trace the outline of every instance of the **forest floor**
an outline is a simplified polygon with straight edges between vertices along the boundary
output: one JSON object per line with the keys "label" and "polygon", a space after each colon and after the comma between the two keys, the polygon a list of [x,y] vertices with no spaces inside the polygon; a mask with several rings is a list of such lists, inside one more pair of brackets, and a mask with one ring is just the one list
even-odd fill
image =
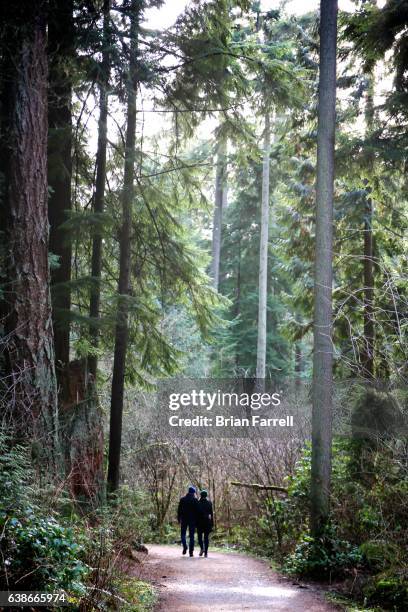
{"label": "forest floor", "polygon": [[145,556],[141,566],[135,568],[139,577],[152,582],[159,590],[159,600],[156,610],[187,612],[246,610],[253,612],[268,610],[294,612],[325,612],[339,609],[325,601],[323,592],[309,585],[301,585],[273,571],[265,561],[241,554],[217,552],[209,552],[209,558],[199,557],[197,548],[193,558],[181,555],[181,547],[160,545],[148,545],[149,553]]}

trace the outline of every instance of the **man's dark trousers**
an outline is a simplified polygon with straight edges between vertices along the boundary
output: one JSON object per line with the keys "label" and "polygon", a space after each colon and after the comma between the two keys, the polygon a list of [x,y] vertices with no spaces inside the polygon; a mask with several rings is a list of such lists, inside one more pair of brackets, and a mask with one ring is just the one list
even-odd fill
{"label": "man's dark trousers", "polygon": [[189,535],[189,544],[188,548],[191,555],[194,550],[194,541],[195,531],[196,527],[195,522],[189,522],[181,521],[181,540],[184,550],[188,549],[187,548],[186,533],[188,527]]}

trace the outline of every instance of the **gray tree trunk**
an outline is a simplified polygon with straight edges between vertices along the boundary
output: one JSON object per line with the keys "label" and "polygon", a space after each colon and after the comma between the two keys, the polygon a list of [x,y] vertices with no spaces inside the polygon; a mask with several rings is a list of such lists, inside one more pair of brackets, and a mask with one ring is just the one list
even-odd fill
{"label": "gray tree trunk", "polygon": [[322,0],[320,16],[320,63],[317,150],[316,227],[314,286],[314,333],[312,438],[311,495],[311,527],[313,535],[317,537],[323,532],[329,516],[331,465],[333,376],[332,369],[333,356],[332,335],[332,265],[334,164],[335,130],[337,22],[337,0]]}
{"label": "gray tree trunk", "polygon": [[[106,170],[107,142],[108,96],[109,73],[110,63],[110,38],[109,34],[110,0],[104,0],[103,11],[104,15],[103,36],[102,77],[100,87],[100,111],[98,125],[98,140],[96,162],[96,177],[93,208],[95,213],[102,214],[104,210],[105,196]],[[90,332],[92,347],[96,350],[98,348],[99,334],[98,320],[100,316],[100,298],[101,290],[100,285],[102,266],[102,235],[99,231],[93,236],[92,247],[91,275],[93,280],[91,289],[89,315],[91,319]],[[88,362],[89,372],[95,380],[97,371],[97,354],[89,355]]]}
{"label": "gray tree trunk", "polygon": [[226,154],[227,144],[225,138],[221,137],[218,146],[215,188],[215,201],[213,221],[212,244],[212,249],[211,276],[213,280],[213,285],[214,289],[218,290],[219,284],[220,260],[222,233],[222,219],[223,209],[227,203],[227,188],[226,165]]}
{"label": "gray tree trunk", "polygon": [[120,264],[118,290],[119,297],[116,324],[110,419],[108,470],[108,492],[112,493],[118,489],[120,477],[120,456],[121,448],[125,369],[128,340],[128,297],[131,292],[131,245],[132,205],[134,198],[136,121],[137,63],[139,16],[140,0],[132,0],[130,11],[131,18],[130,33],[130,50],[129,71],[127,87],[127,123],[125,149],[124,176],[122,195],[122,221],[120,237]]}
{"label": "gray tree trunk", "polygon": [[269,185],[270,163],[270,143],[271,139],[270,118],[269,113],[266,113],[265,117],[262,180],[261,221],[260,244],[259,264],[258,315],[257,359],[256,374],[257,379],[265,379],[266,365],[266,347],[267,325],[267,291],[268,269],[268,250],[269,228],[269,204],[270,190]]}

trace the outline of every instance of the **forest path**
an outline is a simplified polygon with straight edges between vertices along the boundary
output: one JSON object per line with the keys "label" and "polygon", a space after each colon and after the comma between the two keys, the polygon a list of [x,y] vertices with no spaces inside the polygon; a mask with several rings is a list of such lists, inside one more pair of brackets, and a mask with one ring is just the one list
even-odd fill
{"label": "forest path", "polygon": [[248,610],[253,612],[271,610],[293,612],[324,612],[339,609],[325,602],[322,594],[311,588],[300,587],[270,569],[266,562],[242,554],[214,552],[210,550],[208,558],[199,557],[197,549],[193,558],[181,555],[181,547],[158,545],[148,545],[149,553],[143,565],[149,576],[158,584],[161,595],[157,610],[189,612]]}

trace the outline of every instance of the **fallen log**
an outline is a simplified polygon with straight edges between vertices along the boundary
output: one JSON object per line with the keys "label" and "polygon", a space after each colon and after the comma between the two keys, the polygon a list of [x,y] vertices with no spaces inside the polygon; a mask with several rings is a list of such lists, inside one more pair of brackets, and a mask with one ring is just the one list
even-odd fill
{"label": "fallen log", "polygon": [[288,494],[288,489],[283,487],[272,485],[263,485],[255,483],[244,483],[236,481],[232,481],[229,483],[233,486],[235,486],[249,488],[257,490],[266,490],[275,491],[283,493]]}

